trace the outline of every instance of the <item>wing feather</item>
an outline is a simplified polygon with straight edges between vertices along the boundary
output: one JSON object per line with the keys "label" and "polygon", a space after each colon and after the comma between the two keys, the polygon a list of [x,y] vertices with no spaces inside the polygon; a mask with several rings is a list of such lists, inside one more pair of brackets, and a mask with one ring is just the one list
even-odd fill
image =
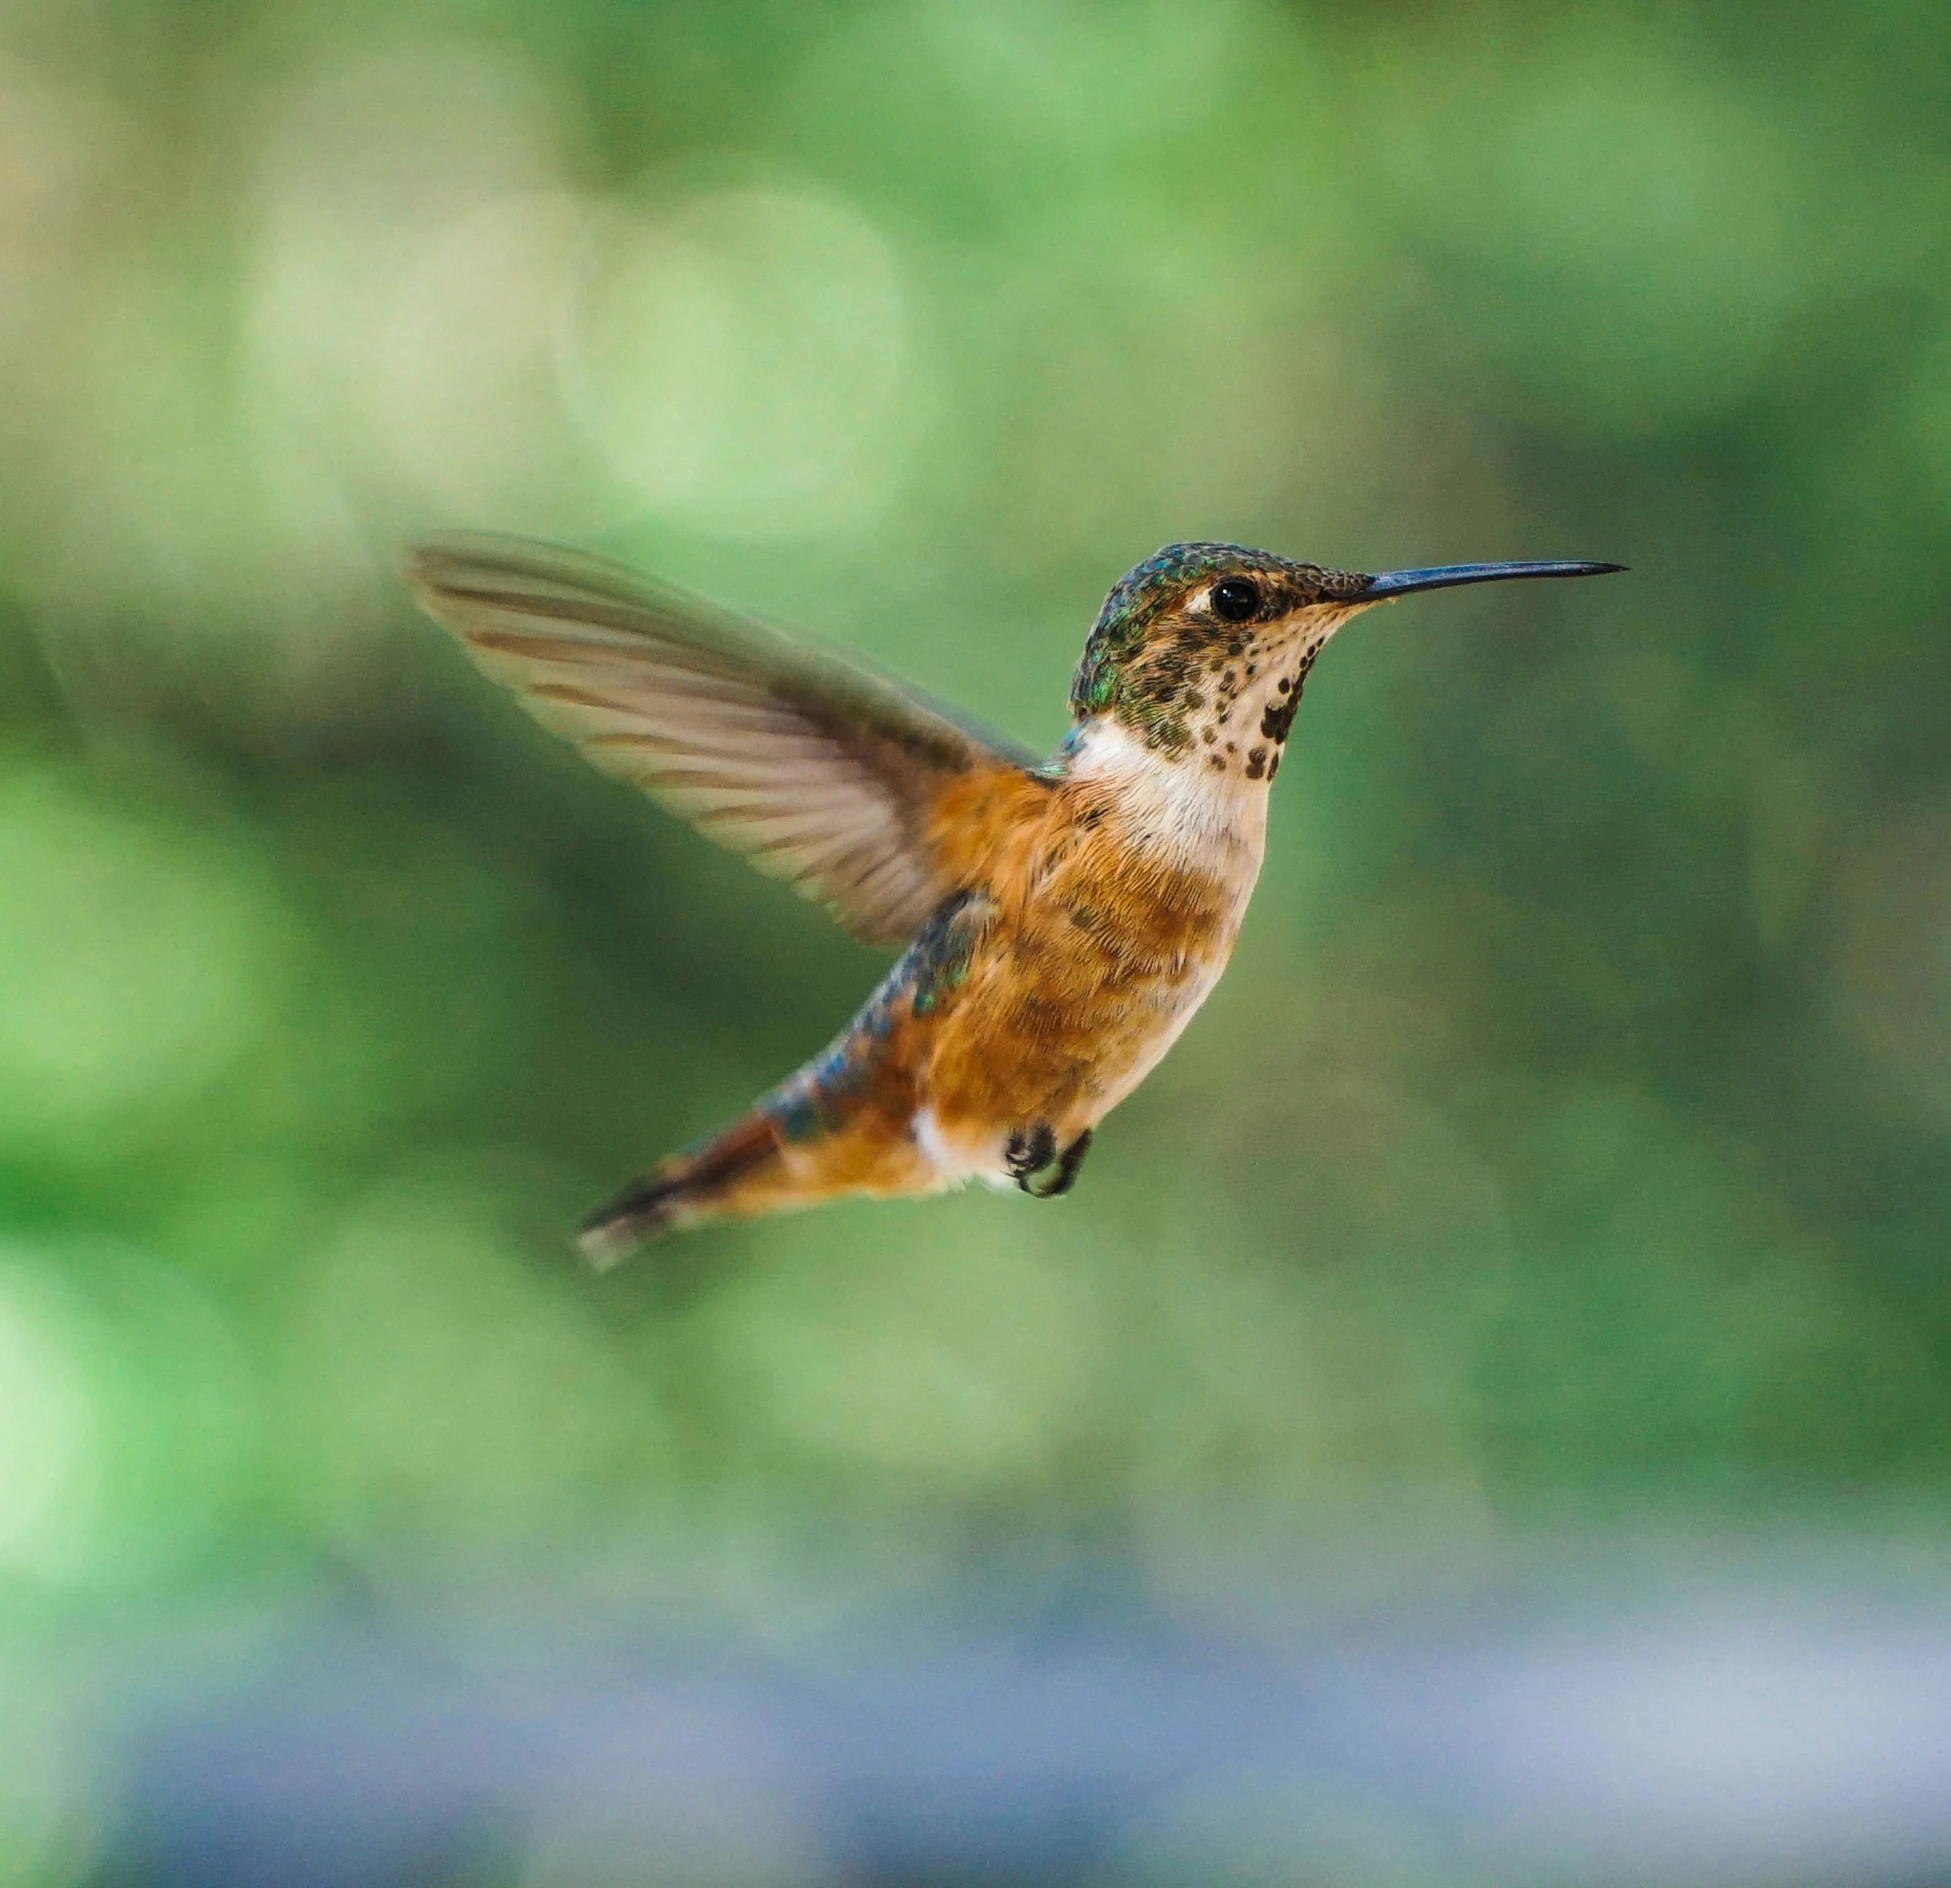
{"label": "wing feather", "polygon": [[1036,755],[861,665],[599,559],[522,539],[458,535],[432,541],[414,552],[408,572],[424,608],[457,635],[479,667],[513,690],[538,720],[577,741],[596,766],[645,790],[718,841],[823,902],[866,942],[906,942],[956,887],[926,839],[929,813],[945,787],[974,771],[1036,769]]}

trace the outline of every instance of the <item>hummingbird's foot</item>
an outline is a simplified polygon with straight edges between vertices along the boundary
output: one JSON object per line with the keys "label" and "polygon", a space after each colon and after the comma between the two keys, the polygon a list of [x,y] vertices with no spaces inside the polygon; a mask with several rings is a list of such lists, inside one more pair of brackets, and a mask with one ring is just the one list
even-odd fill
{"label": "hummingbird's foot", "polygon": [[[1059,1154],[1053,1127],[1046,1121],[1040,1121],[1031,1129],[1013,1132],[1005,1148],[1005,1168],[1020,1190],[1038,1199],[1054,1198],[1069,1191],[1093,1139],[1090,1129],[1082,1133]],[[1032,1184],[1038,1175],[1050,1174],[1042,1184]]]}
{"label": "hummingbird's foot", "polygon": [[1018,1184],[1035,1198],[1048,1199],[1061,1196],[1071,1190],[1084,1158],[1092,1144],[1093,1130],[1087,1129],[1062,1151],[1053,1176],[1041,1186],[1031,1187],[1020,1179]]}
{"label": "hummingbird's foot", "polygon": [[1048,1120],[1038,1122],[1029,1130],[1018,1129],[1011,1134],[1005,1148],[1005,1170],[1022,1191],[1031,1192],[1030,1179],[1050,1166],[1057,1156],[1055,1132]]}

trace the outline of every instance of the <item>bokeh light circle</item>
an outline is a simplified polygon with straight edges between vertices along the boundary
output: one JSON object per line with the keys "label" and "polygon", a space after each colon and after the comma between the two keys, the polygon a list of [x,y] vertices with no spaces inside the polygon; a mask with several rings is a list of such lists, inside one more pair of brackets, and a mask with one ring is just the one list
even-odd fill
{"label": "bokeh light circle", "polygon": [[0,780],[0,1142],[70,1142],[75,1153],[95,1158],[162,1108],[197,1091],[245,1050],[266,1022],[274,993],[278,924],[272,901],[249,861],[182,826],[144,819],[98,802],[56,774],[27,773]]}
{"label": "bokeh light circle", "polygon": [[99,1423],[88,1385],[85,1361],[75,1339],[76,1306],[18,1253],[0,1254],[0,1565],[31,1567],[43,1559],[50,1543],[64,1536],[88,1475],[96,1468]]}
{"label": "bokeh light circle", "polygon": [[856,209],[837,197],[805,191],[751,188],[701,194],[665,217],[618,215],[595,246],[588,280],[564,342],[564,367],[577,419],[615,477],[657,515],[701,531],[745,539],[812,535],[866,523],[885,505],[896,487],[903,457],[899,405],[909,353],[907,301],[893,248]]}

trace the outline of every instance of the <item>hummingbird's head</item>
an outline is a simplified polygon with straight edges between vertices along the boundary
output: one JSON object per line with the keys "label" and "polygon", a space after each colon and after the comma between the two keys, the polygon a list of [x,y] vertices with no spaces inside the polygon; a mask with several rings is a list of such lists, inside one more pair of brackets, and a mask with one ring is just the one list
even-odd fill
{"label": "hummingbird's head", "polygon": [[1451,566],[1374,575],[1335,570],[1232,544],[1199,542],[1169,545],[1127,573],[1110,591],[1091,634],[1073,684],[1072,709],[1080,724],[1111,715],[1151,751],[1255,779],[1272,779],[1312,662],[1325,642],[1349,619],[1379,603],[1417,590],[1509,578],[1600,574],[1622,566],[1590,563],[1526,563]]}

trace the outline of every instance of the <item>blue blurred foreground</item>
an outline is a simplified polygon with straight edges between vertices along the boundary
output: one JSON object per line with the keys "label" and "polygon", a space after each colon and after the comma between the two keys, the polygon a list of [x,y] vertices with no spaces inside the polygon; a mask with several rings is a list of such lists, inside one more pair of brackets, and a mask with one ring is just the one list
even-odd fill
{"label": "blue blurred foreground", "polygon": [[217,1888],[359,1888],[461,1878],[580,1888],[669,1883],[936,1882],[1306,1884],[1916,1882],[1951,1873],[1951,1574],[1906,1555],[1774,1539],[1735,1555],[1692,1542],[1539,1553],[1548,1574],[1420,1570],[1378,1604],[1350,1564],[1320,1586],[1221,1587],[1145,1597],[1101,1565],[1010,1572],[853,1614],[840,1590],[766,1637],[703,1617],[615,1609],[538,1637],[547,1591],[423,1595],[382,1615],[350,1609],[281,1621],[238,1674],[234,1649],[178,1648],[171,1677],[117,1693],[129,1808],[120,1841],[153,1881]]}

